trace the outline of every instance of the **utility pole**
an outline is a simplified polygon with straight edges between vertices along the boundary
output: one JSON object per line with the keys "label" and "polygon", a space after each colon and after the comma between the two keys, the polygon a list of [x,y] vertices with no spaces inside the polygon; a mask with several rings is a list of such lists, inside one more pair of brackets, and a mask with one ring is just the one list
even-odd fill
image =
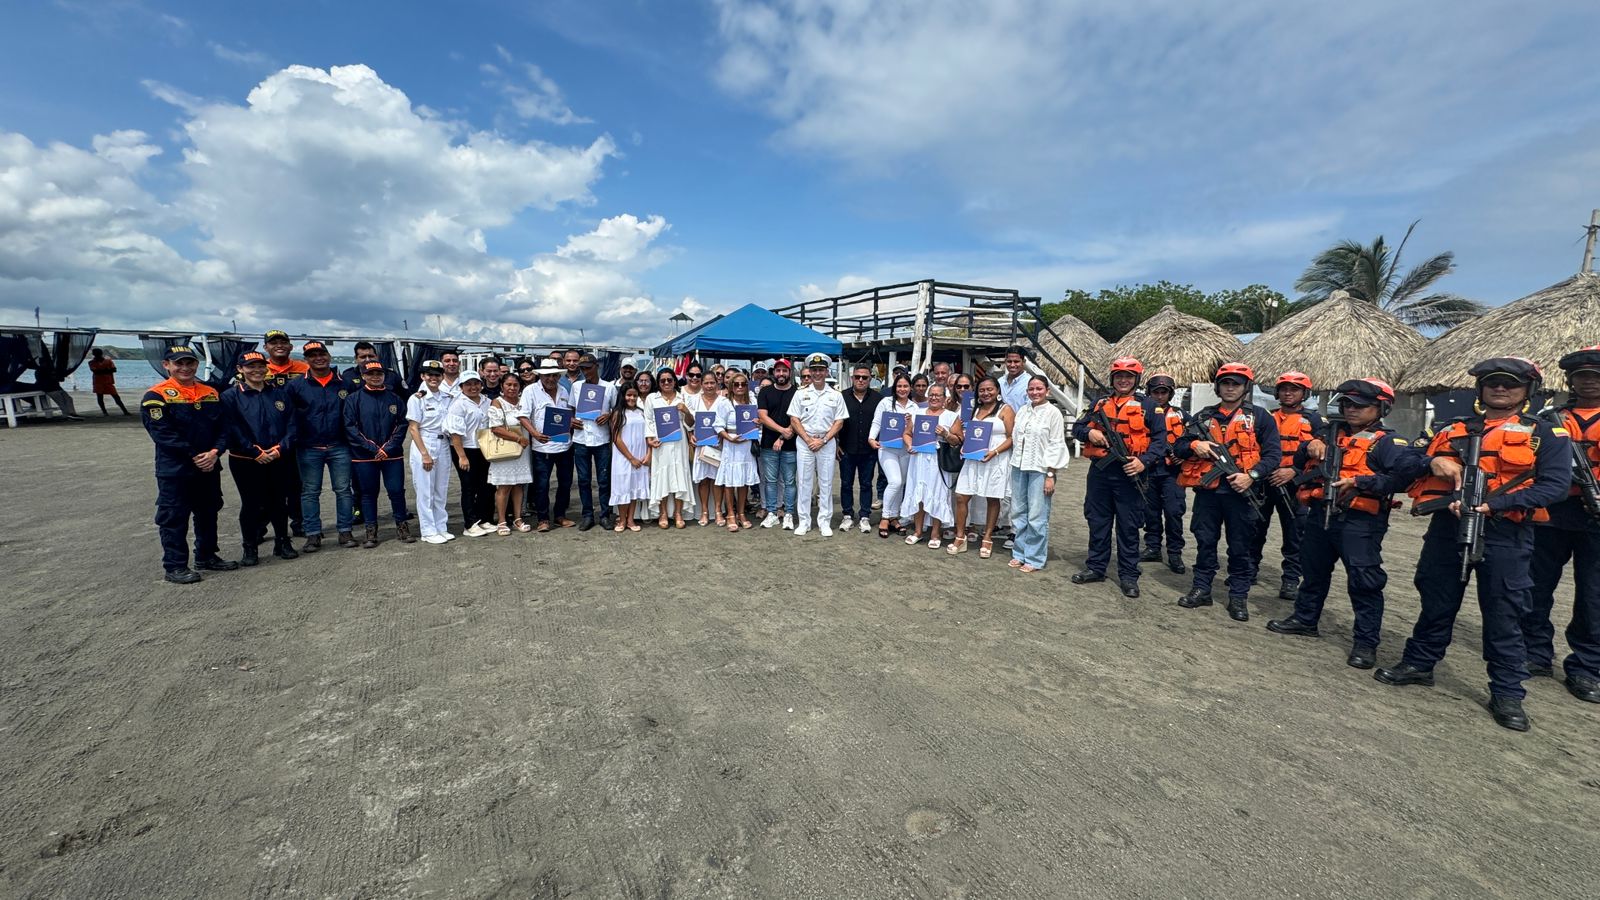
{"label": "utility pole", "polygon": [[1587,231],[1586,244],[1580,273],[1593,273],[1593,266],[1597,235],[1600,231],[1600,208],[1592,212],[1591,221],[1586,230]]}

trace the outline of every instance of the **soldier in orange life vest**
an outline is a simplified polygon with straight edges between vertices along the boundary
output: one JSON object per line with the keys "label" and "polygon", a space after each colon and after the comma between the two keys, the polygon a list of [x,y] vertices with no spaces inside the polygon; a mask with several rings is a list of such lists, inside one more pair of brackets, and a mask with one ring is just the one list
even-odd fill
{"label": "soldier in orange life vest", "polygon": [[189,345],[174,345],[164,354],[163,365],[170,377],[147,390],[141,402],[141,420],[155,444],[155,465],[158,491],[155,521],[160,532],[166,581],[187,585],[203,579],[190,567],[187,534],[192,516],[195,539],[194,570],[227,571],[238,568],[238,563],[220,559],[218,552],[217,515],[223,504],[220,482],[220,457],[226,446],[217,391],[196,379],[198,356]]}
{"label": "soldier in orange life vest", "polygon": [[1258,525],[1252,547],[1253,584],[1259,573],[1269,528],[1275,515],[1282,533],[1280,599],[1295,601],[1301,577],[1300,550],[1307,509],[1301,503],[1292,482],[1296,475],[1295,458],[1301,446],[1316,441],[1316,436],[1323,433],[1325,424],[1319,413],[1302,407],[1314,388],[1310,377],[1298,371],[1289,371],[1280,375],[1275,385],[1275,394],[1280,407],[1272,413],[1278,431],[1282,458],[1279,468],[1268,476],[1262,486],[1264,498],[1263,509],[1265,515]]}
{"label": "soldier in orange life vest", "polygon": [[[304,376],[308,368],[304,360],[291,359],[292,344],[287,333],[281,330],[270,330],[265,333],[263,342],[267,358],[267,384],[282,390],[291,381]],[[301,487],[298,460],[291,449],[285,456],[292,481],[292,499],[288,501],[285,510],[293,537],[304,537],[302,510],[300,499]]]}
{"label": "soldier in orange life vest", "polygon": [[1154,402],[1156,415],[1164,422],[1168,445],[1167,455],[1161,462],[1147,470],[1147,486],[1144,549],[1140,556],[1141,562],[1153,562],[1162,560],[1163,532],[1166,539],[1166,558],[1169,569],[1178,575],[1187,572],[1181,553],[1185,543],[1183,535],[1183,517],[1186,512],[1184,490],[1177,482],[1178,463],[1172,454],[1173,446],[1190,424],[1190,416],[1174,402],[1175,380],[1169,375],[1157,372],[1148,378],[1146,391]]}
{"label": "soldier in orange life vest", "polygon": [[[1493,358],[1474,365],[1468,373],[1476,379],[1481,412],[1448,422],[1434,434],[1426,449],[1431,475],[1418,481],[1409,492],[1415,501],[1451,496],[1461,484],[1464,449],[1472,434],[1481,434],[1482,449],[1479,463],[1489,494],[1477,510],[1485,516],[1481,560],[1469,563],[1476,574],[1478,599],[1483,621],[1483,654],[1490,679],[1490,711],[1498,725],[1525,732],[1530,724],[1522,706],[1527,669],[1521,620],[1531,606],[1530,560],[1533,550],[1533,520],[1546,518],[1545,508],[1566,496],[1571,483],[1570,445],[1566,432],[1523,412],[1542,379],[1537,367],[1527,359]],[[1433,685],[1433,669],[1445,654],[1467,585],[1460,577],[1459,500],[1432,515],[1415,572],[1415,584],[1421,597],[1421,612],[1398,666],[1378,669],[1374,678],[1387,685]]]}
{"label": "soldier in orange life vest", "polygon": [[[1145,517],[1145,503],[1140,486],[1147,470],[1160,465],[1167,452],[1166,423],[1155,411],[1155,402],[1135,395],[1144,366],[1135,358],[1125,357],[1113,361],[1110,368],[1111,396],[1096,401],[1090,414],[1080,418],[1074,427],[1074,438],[1087,444],[1083,454],[1095,461],[1088,476],[1084,507],[1089,529],[1089,549],[1084,569],[1071,576],[1072,583],[1081,584],[1103,581],[1110,561],[1113,528],[1116,536],[1119,587],[1126,598],[1139,597],[1139,531]],[[1108,426],[1119,436],[1130,459],[1119,464],[1111,460],[1111,440],[1104,429]]]}
{"label": "soldier in orange life vest", "polygon": [[1329,450],[1329,440],[1342,449],[1339,471],[1332,485],[1339,499],[1337,509],[1327,510],[1327,484],[1303,484],[1299,489],[1300,502],[1309,506],[1302,546],[1303,581],[1299,587],[1293,615],[1269,622],[1267,628],[1274,633],[1315,637],[1336,562],[1343,560],[1355,620],[1354,639],[1346,664],[1361,669],[1373,668],[1381,629],[1387,576],[1382,566],[1381,547],[1388,528],[1392,495],[1405,489],[1425,472],[1426,464],[1419,450],[1384,426],[1381,420],[1391,407],[1396,395],[1386,383],[1373,379],[1343,381],[1335,394],[1341,419],[1328,423],[1320,441],[1302,441],[1293,460],[1300,471],[1315,472]]}
{"label": "soldier in orange life vest", "polygon": [[[1587,509],[1575,468],[1574,486],[1568,497],[1548,507],[1550,522],[1535,526],[1531,568],[1533,609],[1522,620],[1529,672],[1535,675],[1553,675],[1554,652],[1551,613],[1554,603],[1554,591],[1570,559],[1574,577],[1574,609],[1565,636],[1571,652],[1563,662],[1566,688],[1576,699],[1600,704],[1600,511]],[[1571,399],[1558,413],[1571,439],[1582,447],[1591,472],[1600,479],[1600,345],[1563,355],[1558,364],[1565,371]]]}
{"label": "soldier in orange life vest", "polygon": [[[1281,449],[1273,418],[1268,411],[1248,401],[1254,380],[1253,371],[1241,362],[1221,365],[1213,382],[1220,402],[1196,413],[1194,428],[1178,441],[1175,456],[1182,460],[1178,484],[1196,489],[1190,527],[1197,546],[1192,587],[1177,603],[1186,609],[1212,605],[1211,587],[1218,570],[1217,547],[1226,529],[1229,596],[1228,615],[1238,622],[1248,621],[1248,595],[1253,575],[1250,552],[1259,517],[1249,497],[1260,481],[1280,466]],[[1231,457],[1240,471],[1220,478],[1213,470],[1221,456]]]}

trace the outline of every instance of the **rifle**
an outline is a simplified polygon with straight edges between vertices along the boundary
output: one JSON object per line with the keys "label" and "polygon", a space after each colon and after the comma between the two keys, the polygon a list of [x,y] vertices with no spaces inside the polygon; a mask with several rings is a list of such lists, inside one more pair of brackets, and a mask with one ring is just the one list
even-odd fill
{"label": "rifle", "polygon": [[[1201,430],[1199,419],[1191,422],[1187,432],[1190,437],[1211,443],[1215,454],[1211,461],[1213,467],[1200,481],[1199,488],[1214,488],[1223,478],[1244,473],[1224,443],[1213,441],[1209,433]],[[1257,486],[1253,485],[1250,489],[1242,493],[1257,519],[1263,521],[1266,517],[1263,511],[1264,497]]]}
{"label": "rifle", "polygon": [[1472,566],[1483,559],[1483,533],[1487,516],[1477,509],[1488,500],[1508,492],[1533,478],[1536,470],[1530,469],[1492,490],[1487,489],[1487,479],[1480,465],[1484,424],[1481,418],[1468,421],[1462,458],[1461,486],[1456,492],[1413,505],[1411,513],[1414,517],[1447,511],[1453,503],[1459,503],[1456,543],[1460,549],[1460,583],[1465,584],[1470,581]]}
{"label": "rifle", "polygon": [[[1600,518],[1600,486],[1588,457],[1588,442],[1580,441],[1575,435],[1570,441],[1574,484],[1578,489],[1583,508],[1590,517]],[[1538,413],[1537,416],[1556,428],[1566,428],[1566,423],[1560,408],[1547,407]]]}
{"label": "rifle", "polygon": [[1327,425],[1324,456],[1319,465],[1296,475],[1293,484],[1298,486],[1312,482],[1319,482],[1323,485],[1324,503],[1322,514],[1322,525],[1325,531],[1330,525],[1333,517],[1342,515],[1348,505],[1343,489],[1333,487],[1340,479],[1345,448],[1338,442],[1338,429],[1344,420],[1341,416],[1329,415],[1326,420]]}
{"label": "rifle", "polygon": [[[1120,467],[1135,458],[1128,449],[1123,435],[1112,426],[1103,409],[1097,405],[1091,416],[1091,424],[1097,425],[1106,437],[1108,454],[1095,460],[1090,467],[1102,469],[1116,462]],[[1142,472],[1130,477],[1147,506],[1150,501],[1145,474]]]}

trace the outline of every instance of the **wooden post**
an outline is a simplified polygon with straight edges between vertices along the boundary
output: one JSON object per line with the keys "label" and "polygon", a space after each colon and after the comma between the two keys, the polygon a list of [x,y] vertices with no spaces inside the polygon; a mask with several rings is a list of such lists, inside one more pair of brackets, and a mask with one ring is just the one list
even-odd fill
{"label": "wooden post", "polygon": [[1591,221],[1587,229],[1586,244],[1580,273],[1592,273],[1597,235],[1600,231],[1600,208],[1592,212]]}

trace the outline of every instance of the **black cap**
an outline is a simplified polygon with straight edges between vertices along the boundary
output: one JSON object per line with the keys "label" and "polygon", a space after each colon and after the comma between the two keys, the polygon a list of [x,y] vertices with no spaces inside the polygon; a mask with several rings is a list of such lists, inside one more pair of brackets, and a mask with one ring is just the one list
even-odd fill
{"label": "black cap", "polygon": [[1505,375],[1511,377],[1521,383],[1530,385],[1536,382],[1542,381],[1542,374],[1532,361],[1516,357],[1497,357],[1481,361],[1468,370],[1468,374],[1481,383],[1487,378],[1497,375]]}
{"label": "black cap", "polygon": [[1582,371],[1600,372],[1600,346],[1592,346],[1567,354],[1560,358],[1558,364],[1568,375]]}
{"label": "black cap", "polygon": [[198,361],[199,357],[195,350],[189,345],[173,345],[168,347],[163,357],[163,361],[173,361],[181,359],[193,359]]}
{"label": "black cap", "polygon": [[1341,383],[1335,389],[1335,402],[1345,402],[1364,407],[1377,405],[1383,400],[1376,385],[1368,381],[1357,379],[1353,379]]}
{"label": "black cap", "polygon": [[374,360],[361,364],[358,368],[362,375],[373,372],[383,373],[386,371],[384,365],[379,361]]}

